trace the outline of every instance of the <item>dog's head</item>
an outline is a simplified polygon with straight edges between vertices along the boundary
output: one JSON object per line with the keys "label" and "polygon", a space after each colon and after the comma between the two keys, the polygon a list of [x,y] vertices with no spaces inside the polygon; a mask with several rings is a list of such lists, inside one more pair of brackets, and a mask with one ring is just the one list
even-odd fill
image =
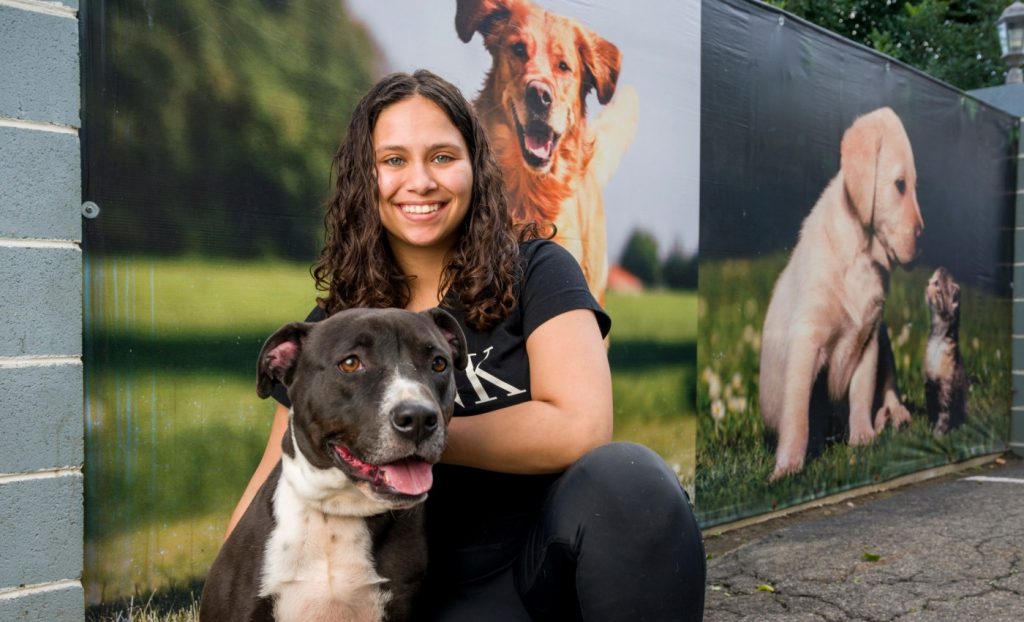
{"label": "dog's head", "polygon": [[925,299],[931,311],[937,319],[947,324],[953,322],[957,317],[959,311],[960,293],[960,287],[949,272],[944,267],[939,267],[932,274],[925,288]]}
{"label": "dog's head", "polygon": [[481,111],[488,117],[500,116],[502,122],[515,129],[524,163],[532,170],[543,174],[551,169],[560,142],[585,119],[585,99],[593,88],[601,105],[607,103],[614,94],[621,61],[618,48],[573,20],[549,12],[525,0],[458,0],[455,20],[457,32],[462,41],[469,42],[478,31],[494,60],[485,88],[488,98],[478,103],[493,108]]}
{"label": "dog's head", "polygon": [[364,494],[387,508],[407,507],[424,499],[432,483],[431,466],[441,459],[456,395],[453,370],[466,368],[467,356],[464,335],[454,318],[440,308],[418,313],[395,309],[355,309],[343,311],[319,323],[288,323],[265,342],[258,360],[258,395],[269,397],[275,380],[286,385],[293,409],[292,420],[283,445],[284,454],[295,459],[297,451],[312,468],[322,473],[336,468]]}
{"label": "dog's head", "polygon": [[913,259],[917,252],[917,238],[922,234],[924,223],[916,196],[916,172],[911,144],[900,119],[890,108],[885,107],[859,117],[843,136],[841,147],[841,170],[847,197],[864,227],[871,231],[884,250],[889,264],[905,264]]}

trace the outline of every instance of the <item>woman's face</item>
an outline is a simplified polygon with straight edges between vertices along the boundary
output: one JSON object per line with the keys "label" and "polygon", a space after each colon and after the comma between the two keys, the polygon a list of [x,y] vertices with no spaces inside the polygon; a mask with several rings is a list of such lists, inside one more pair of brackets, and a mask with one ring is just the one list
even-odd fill
{"label": "woman's face", "polygon": [[454,244],[459,226],[469,210],[472,195],[473,173],[469,151],[461,134],[438,105],[422,96],[414,96],[386,107],[379,116],[373,131],[373,143],[379,192],[379,206],[381,221],[388,234],[393,251],[399,255],[415,249],[448,251]]}

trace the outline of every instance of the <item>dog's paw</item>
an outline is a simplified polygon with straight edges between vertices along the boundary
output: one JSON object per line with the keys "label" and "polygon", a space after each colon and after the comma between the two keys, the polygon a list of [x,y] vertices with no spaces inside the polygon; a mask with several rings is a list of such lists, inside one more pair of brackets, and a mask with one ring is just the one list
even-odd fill
{"label": "dog's paw", "polygon": [[891,423],[893,428],[896,429],[906,426],[911,422],[911,415],[907,408],[894,396],[888,396],[883,405],[876,413],[874,423],[875,433],[880,434],[884,429],[887,423]]}
{"label": "dog's paw", "polygon": [[795,459],[783,457],[777,457],[775,469],[769,478],[769,482],[773,482],[787,476],[792,475],[801,471],[803,467],[803,459]]}
{"label": "dog's paw", "polygon": [[868,427],[862,429],[851,426],[849,438],[849,446],[855,446],[868,444],[873,441],[876,435],[876,430],[868,425]]}

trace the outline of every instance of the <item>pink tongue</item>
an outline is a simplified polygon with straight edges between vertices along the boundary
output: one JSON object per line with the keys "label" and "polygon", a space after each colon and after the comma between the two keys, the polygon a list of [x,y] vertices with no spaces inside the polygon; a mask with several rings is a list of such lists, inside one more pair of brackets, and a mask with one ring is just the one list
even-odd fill
{"label": "pink tongue", "polygon": [[425,493],[431,488],[433,479],[432,474],[432,464],[421,460],[409,459],[381,466],[381,470],[384,472],[387,484],[397,491],[409,495],[415,496]]}
{"label": "pink tongue", "polygon": [[550,154],[552,142],[549,136],[542,137],[526,134],[525,139],[525,143],[528,150],[534,155],[542,159],[547,159]]}

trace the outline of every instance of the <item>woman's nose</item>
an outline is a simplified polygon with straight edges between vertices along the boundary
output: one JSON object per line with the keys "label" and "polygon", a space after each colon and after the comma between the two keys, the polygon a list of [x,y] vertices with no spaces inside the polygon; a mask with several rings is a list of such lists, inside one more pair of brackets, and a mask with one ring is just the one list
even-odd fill
{"label": "woman's nose", "polygon": [[428,165],[424,164],[414,164],[410,169],[409,189],[417,193],[422,194],[437,188],[437,184]]}

